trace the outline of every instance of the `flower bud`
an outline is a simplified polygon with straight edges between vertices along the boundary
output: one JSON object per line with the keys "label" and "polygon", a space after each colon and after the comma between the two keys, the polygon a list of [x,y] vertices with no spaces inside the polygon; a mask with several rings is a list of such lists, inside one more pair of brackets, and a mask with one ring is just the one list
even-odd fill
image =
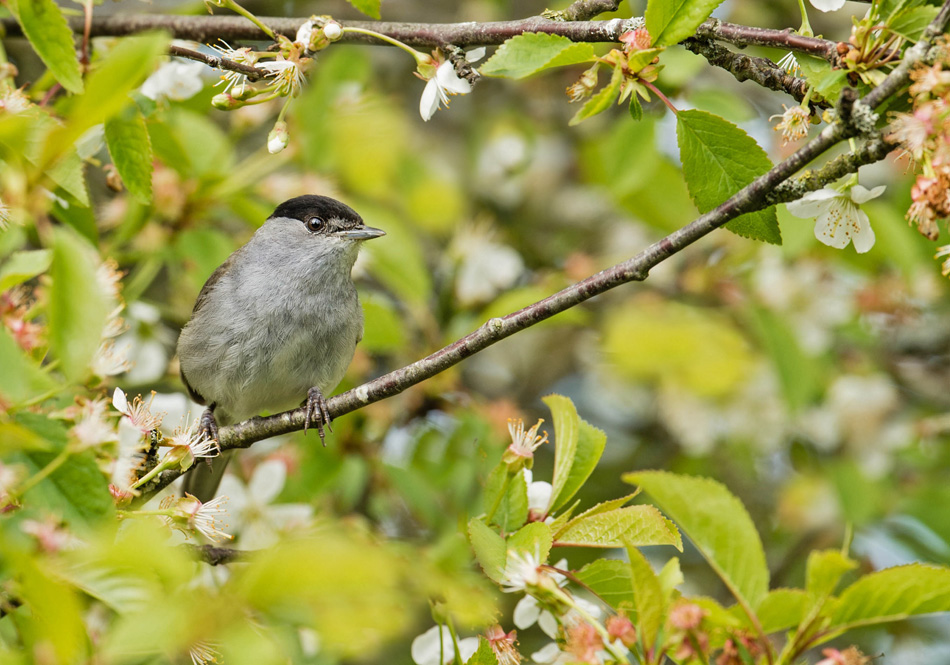
{"label": "flower bud", "polygon": [[323,30],[324,34],[331,42],[339,40],[342,36],[343,32],[342,27],[335,21],[330,21],[324,26]]}
{"label": "flower bud", "polygon": [[227,93],[221,93],[214,96],[211,101],[213,107],[220,110],[233,110],[244,105],[242,102],[231,95]]}
{"label": "flower bud", "polygon": [[285,149],[289,141],[289,135],[287,123],[279,120],[269,134],[267,146],[270,153],[275,154],[280,152]]}

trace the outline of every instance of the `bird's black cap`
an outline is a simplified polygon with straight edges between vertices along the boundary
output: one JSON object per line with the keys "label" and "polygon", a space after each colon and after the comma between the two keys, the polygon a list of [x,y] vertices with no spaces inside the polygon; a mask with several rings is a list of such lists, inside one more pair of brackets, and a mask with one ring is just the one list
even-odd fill
{"label": "bird's black cap", "polygon": [[310,216],[316,215],[324,219],[337,219],[357,222],[362,224],[362,218],[350,207],[334,199],[325,196],[315,195],[305,195],[290,199],[280,204],[274,211],[271,217],[275,218],[279,217],[304,220]]}

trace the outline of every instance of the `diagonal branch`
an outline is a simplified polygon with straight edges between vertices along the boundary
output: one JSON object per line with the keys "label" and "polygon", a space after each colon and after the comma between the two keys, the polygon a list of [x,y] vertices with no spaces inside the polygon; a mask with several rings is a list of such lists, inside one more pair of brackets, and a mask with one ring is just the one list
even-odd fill
{"label": "diagonal branch", "polygon": [[181,57],[201,62],[211,67],[224,70],[228,70],[240,73],[246,76],[249,81],[258,81],[266,77],[269,74],[264,70],[228,59],[196,51],[173,44],[168,49],[170,55]]}

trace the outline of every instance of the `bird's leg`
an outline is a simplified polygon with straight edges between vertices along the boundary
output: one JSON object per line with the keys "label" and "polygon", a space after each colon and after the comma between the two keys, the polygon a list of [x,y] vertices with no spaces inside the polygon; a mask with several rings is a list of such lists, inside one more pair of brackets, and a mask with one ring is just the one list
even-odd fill
{"label": "bird's leg", "polygon": [[[219,435],[218,426],[213,411],[213,405],[205,410],[201,416],[199,422],[199,432],[205,434],[209,439],[213,439],[217,444]],[[211,470],[211,458],[205,458],[205,463]]]}
{"label": "bird's leg", "polygon": [[309,389],[306,401],[306,417],[304,423],[304,432],[306,433],[311,425],[316,427],[322,443],[325,447],[325,438],[324,425],[331,432],[333,431],[331,425],[331,419],[326,400],[319,388],[313,387]]}

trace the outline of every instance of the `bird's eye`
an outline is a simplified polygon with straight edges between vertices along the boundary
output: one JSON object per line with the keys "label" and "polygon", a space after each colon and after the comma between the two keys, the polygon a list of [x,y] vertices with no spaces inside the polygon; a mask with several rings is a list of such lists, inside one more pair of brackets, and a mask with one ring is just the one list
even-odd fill
{"label": "bird's eye", "polygon": [[305,221],[305,225],[307,229],[311,232],[316,233],[324,230],[326,223],[323,219],[319,217],[314,216],[309,218]]}

